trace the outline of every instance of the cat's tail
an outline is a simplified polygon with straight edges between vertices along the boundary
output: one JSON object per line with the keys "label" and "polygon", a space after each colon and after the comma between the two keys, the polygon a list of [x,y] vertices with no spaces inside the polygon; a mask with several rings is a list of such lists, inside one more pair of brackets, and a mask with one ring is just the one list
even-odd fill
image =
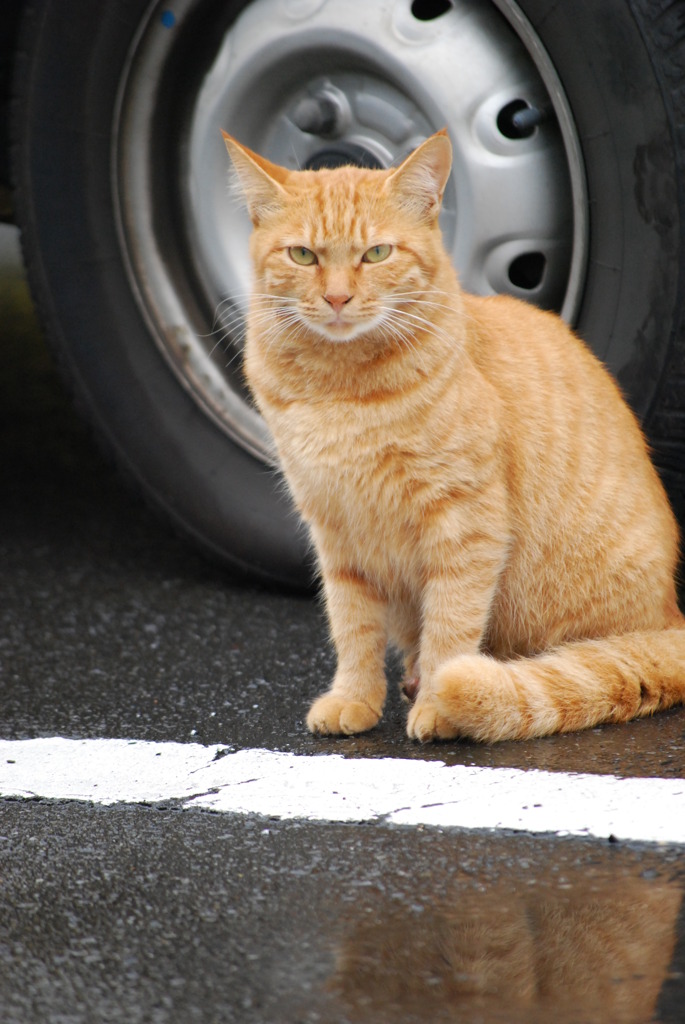
{"label": "cat's tail", "polygon": [[439,669],[431,689],[438,718],[432,737],[417,735],[419,739],[460,735],[483,741],[530,738],[592,727],[603,722],[624,722],[685,702],[685,622],[679,627],[572,642],[539,656],[502,662],[483,655],[463,656],[447,662]]}

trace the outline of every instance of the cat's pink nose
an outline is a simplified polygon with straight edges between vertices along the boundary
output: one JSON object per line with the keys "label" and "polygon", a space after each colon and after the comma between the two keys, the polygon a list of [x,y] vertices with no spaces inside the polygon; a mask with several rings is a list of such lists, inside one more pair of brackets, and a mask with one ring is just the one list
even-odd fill
{"label": "cat's pink nose", "polygon": [[343,306],[351,300],[352,296],[346,295],[335,295],[327,294],[323,296],[325,301],[331,306],[336,313],[339,313]]}

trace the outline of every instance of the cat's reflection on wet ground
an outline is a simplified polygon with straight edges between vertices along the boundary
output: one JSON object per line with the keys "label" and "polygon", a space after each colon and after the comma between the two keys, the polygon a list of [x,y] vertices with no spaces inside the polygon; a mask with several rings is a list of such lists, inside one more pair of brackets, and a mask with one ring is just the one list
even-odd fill
{"label": "cat's reflection on wet ground", "polygon": [[675,882],[654,883],[643,878],[604,880],[588,888],[579,870],[577,879],[568,873],[562,890],[542,896],[536,887],[527,890],[501,882],[485,891],[471,882],[452,885],[439,906],[407,905],[377,893],[343,917],[335,950],[336,965],[327,986],[353,1020],[370,1022],[463,1020],[569,1024],[641,1024],[653,1020],[659,996],[673,957],[682,890]]}

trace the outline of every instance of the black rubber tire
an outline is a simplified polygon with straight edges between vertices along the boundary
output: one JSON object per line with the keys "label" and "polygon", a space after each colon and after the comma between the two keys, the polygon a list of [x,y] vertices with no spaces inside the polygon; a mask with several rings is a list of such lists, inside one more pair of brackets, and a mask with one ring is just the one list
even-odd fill
{"label": "black rubber tire", "polygon": [[153,341],[127,277],[117,235],[110,184],[111,146],[109,131],[126,54],[149,5],[148,0],[122,0],[104,4],[83,0],[38,0],[26,10],[15,74],[14,171],[17,216],[30,283],[46,333],[78,402],[126,474],[179,531],[194,538],[207,553],[241,571],[270,582],[304,586],[311,582],[312,566],[307,540],[289,501],[281,479],[227,437],[180,384]]}
{"label": "black rubber tire", "polygon": [[681,4],[647,0],[582,0],[561,4],[546,0],[517,0],[551,57],[570,104],[583,153],[588,186],[590,249],[586,283],[576,329],[611,369],[643,424],[654,458],[681,524],[685,524],[685,10]]}
{"label": "black rubber tire", "polygon": [[[312,578],[308,544],[278,479],[210,420],[172,372],[153,341],[127,277],[117,235],[110,178],[113,111],[127,52],[148,6],[148,0],[120,0],[102,5],[88,0],[36,0],[27,7],[16,65],[13,162],[17,212],[30,281],[46,331],[81,405],[126,472],[175,525],[224,562],[264,579],[302,586]],[[588,178],[591,247],[586,286],[577,328],[617,375],[644,424],[677,512],[685,514],[685,245],[685,24],[678,5],[638,0],[576,0],[572,5],[545,0],[518,0],[555,64],[576,121]]]}

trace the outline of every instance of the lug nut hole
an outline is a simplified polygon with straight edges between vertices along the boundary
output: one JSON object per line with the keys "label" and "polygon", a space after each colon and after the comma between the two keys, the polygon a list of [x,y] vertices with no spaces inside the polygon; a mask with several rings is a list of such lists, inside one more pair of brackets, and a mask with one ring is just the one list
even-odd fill
{"label": "lug nut hole", "polygon": [[418,21],[428,21],[433,20],[448,12],[452,8],[452,4],[451,0],[413,0],[411,7],[411,13]]}
{"label": "lug nut hole", "polygon": [[540,252],[532,252],[522,254],[515,258],[509,266],[508,274],[511,284],[522,290],[531,291],[539,287],[543,280],[546,267],[546,257]]}

